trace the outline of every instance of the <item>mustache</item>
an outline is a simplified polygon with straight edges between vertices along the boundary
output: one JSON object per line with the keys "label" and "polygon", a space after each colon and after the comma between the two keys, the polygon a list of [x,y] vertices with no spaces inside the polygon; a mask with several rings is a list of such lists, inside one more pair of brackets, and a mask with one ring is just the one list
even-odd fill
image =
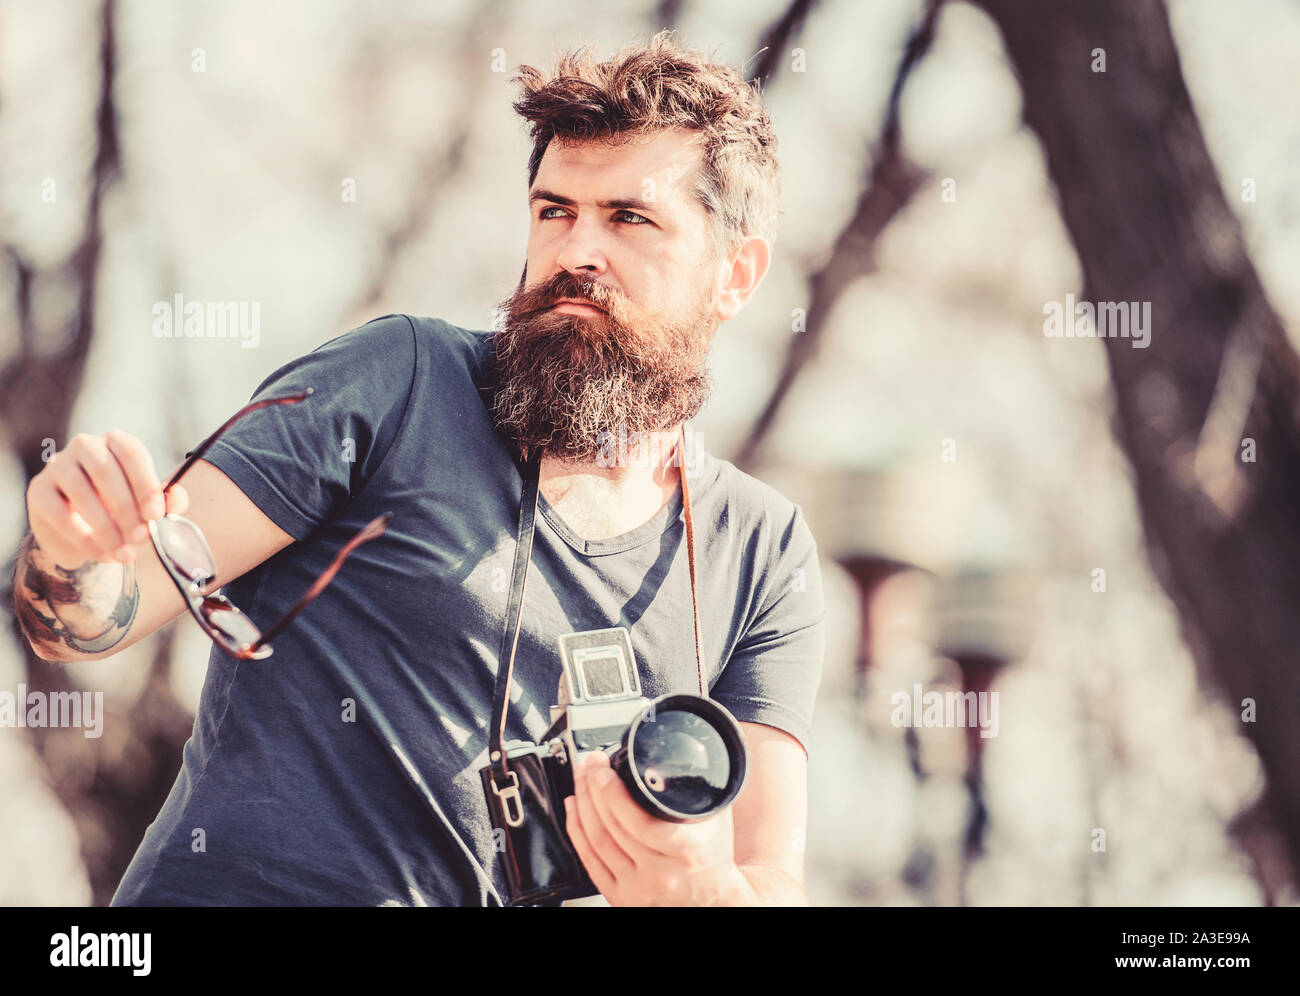
{"label": "mustache", "polygon": [[567,298],[588,303],[600,309],[617,321],[627,321],[628,301],[619,291],[593,280],[585,280],[566,270],[562,270],[548,280],[531,288],[521,290],[511,303],[511,314],[519,319],[531,318],[551,308],[561,299]]}

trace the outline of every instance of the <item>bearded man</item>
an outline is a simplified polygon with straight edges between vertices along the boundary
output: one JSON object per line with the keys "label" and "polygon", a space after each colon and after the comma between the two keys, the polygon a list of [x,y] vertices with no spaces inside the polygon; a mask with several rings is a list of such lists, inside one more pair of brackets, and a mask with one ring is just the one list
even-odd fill
{"label": "bearded man", "polygon": [[[375,319],[278,368],[259,386],[252,401],[277,401],[238,419],[184,468],[184,483],[162,491],[147,450],[126,432],[77,437],[28,488],[31,532],[21,549],[14,596],[30,646],[47,661],[98,660],[121,651],[189,609],[215,642],[181,773],[116,892],[114,905],[485,905],[505,901],[503,853],[479,771],[489,764],[490,728],[527,472],[536,471],[537,513],[504,720],[506,740],[538,742],[550,725],[560,671],[558,636],[624,626],[630,634],[642,696],[706,692],[738,721],[747,749],[748,773],[734,804],[703,820],[668,823],[639,806],[600,750],[581,755],[566,810],[567,835],[593,885],[610,905],[803,905],[807,743],[823,654],[825,611],[815,542],[798,505],[708,451],[689,426],[709,397],[708,349],[716,329],[748,302],[769,268],[780,197],[775,135],[757,94],[734,69],[677,47],[665,33],[599,64],[586,51],[563,56],[551,76],[523,66],[516,109],[532,128],[527,198],[530,223],[524,274],[488,332],[400,313]],[[212,569],[185,566],[202,546],[182,521],[164,516],[185,513],[210,548]],[[687,551],[687,511],[694,515],[695,564]],[[223,585],[227,602],[200,597]]]}

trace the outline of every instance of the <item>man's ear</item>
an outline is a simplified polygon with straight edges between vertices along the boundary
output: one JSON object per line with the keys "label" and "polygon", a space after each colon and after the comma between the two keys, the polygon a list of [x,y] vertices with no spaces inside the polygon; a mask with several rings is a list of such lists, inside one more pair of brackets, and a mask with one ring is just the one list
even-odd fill
{"label": "man's ear", "polygon": [[771,244],[765,238],[754,236],[749,238],[734,252],[720,260],[715,275],[719,287],[715,301],[715,313],[723,322],[736,316],[756,290],[770,267],[772,252]]}

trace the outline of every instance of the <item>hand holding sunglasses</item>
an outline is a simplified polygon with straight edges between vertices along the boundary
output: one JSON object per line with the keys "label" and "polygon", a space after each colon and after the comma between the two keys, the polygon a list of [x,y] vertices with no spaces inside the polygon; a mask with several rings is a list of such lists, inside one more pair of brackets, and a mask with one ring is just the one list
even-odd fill
{"label": "hand holding sunglasses", "polygon": [[[348,556],[361,544],[382,534],[391,518],[391,513],[385,513],[370,522],[344,545],[328,567],[289,610],[263,633],[242,611],[221,594],[202,593],[217,577],[215,558],[202,532],[194,522],[184,516],[170,512],[148,522],[150,536],[156,553],[183,598],[190,613],[218,647],[235,658],[245,660],[263,660],[273,654],[268,642],[280,632],[328,586]],[[235,414],[195,449],[162,489],[164,497],[227,429],[249,413],[270,405],[298,403],[314,392],[309,388],[300,393],[253,402]]]}

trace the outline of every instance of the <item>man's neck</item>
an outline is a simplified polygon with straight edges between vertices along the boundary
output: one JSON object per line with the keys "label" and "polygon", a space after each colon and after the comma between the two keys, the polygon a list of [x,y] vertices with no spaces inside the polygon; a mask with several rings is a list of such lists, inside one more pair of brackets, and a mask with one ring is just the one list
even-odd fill
{"label": "man's neck", "polygon": [[548,454],[543,456],[539,471],[539,488],[544,498],[579,535],[588,540],[597,540],[619,535],[647,522],[672,499],[678,487],[682,459],[678,451],[682,433],[679,427],[670,430],[648,433],[638,439],[615,439],[592,459],[583,461],[563,461]]}

